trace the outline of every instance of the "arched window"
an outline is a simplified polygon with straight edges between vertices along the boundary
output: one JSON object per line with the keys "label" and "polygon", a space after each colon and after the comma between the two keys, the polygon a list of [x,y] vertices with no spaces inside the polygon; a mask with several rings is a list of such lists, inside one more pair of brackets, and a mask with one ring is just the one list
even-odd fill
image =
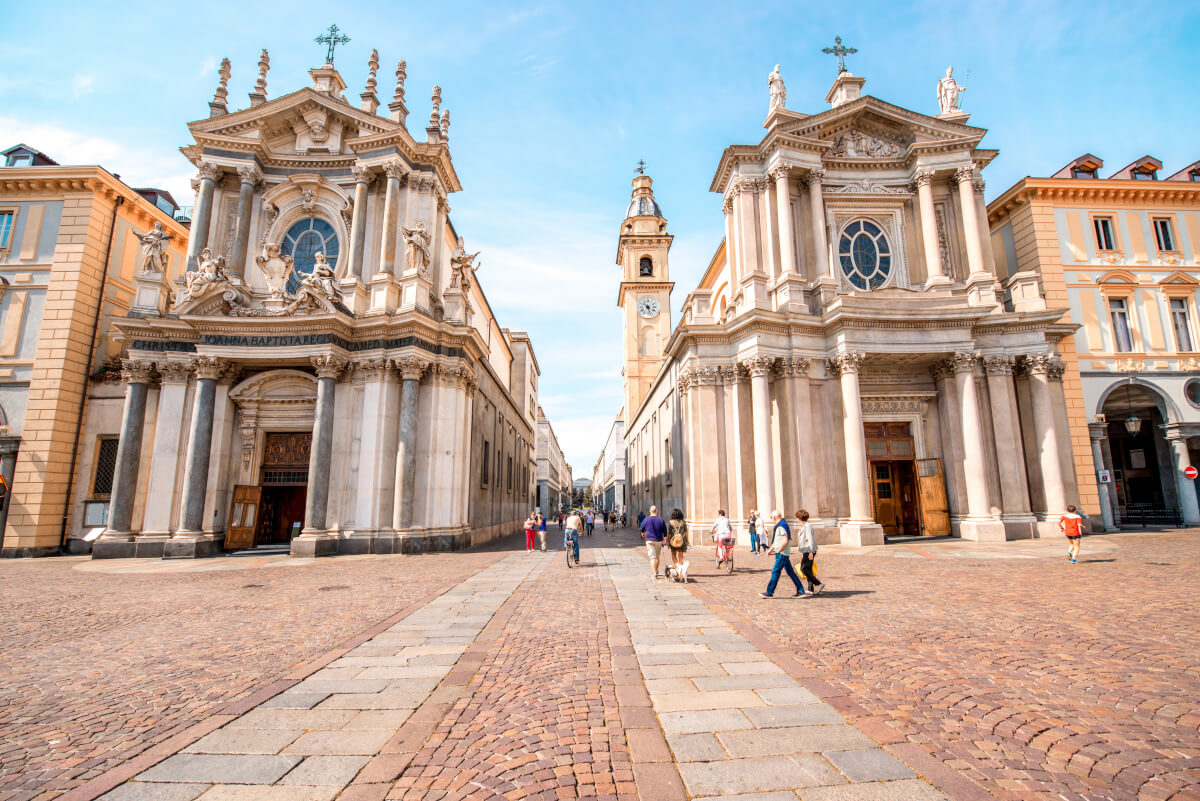
{"label": "arched window", "polygon": [[892,265],[892,256],[889,242],[880,228],[872,222],[861,220],[852,223],[843,230],[839,243],[839,257],[842,271],[849,282],[856,288],[865,290],[874,289],[883,286],[890,276]]}
{"label": "arched window", "polygon": [[287,285],[288,292],[295,293],[299,288],[301,279],[312,272],[316,253],[323,253],[327,262],[331,265],[336,264],[339,252],[339,242],[333,226],[323,219],[312,217],[295,222],[288,230],[284,237],[281,247],[283,253],[292,257],[294,261],[294,268]]}
{"label": "arched window", "polygon": [[653,263],[650,257],[643,256],[640,260],[639,265],[639,273],[641,277],[653,277]]}

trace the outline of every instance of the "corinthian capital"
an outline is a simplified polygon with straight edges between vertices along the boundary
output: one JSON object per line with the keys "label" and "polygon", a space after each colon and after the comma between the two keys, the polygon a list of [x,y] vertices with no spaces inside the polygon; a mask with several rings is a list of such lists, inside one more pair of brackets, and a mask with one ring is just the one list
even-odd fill
{"label": "corinthian capital", "polygon": [[778,165],[770,170],[770,174],[773,179],[777,181],[782,180],[787,180],[791,173],[791,166],[787,165]]}
{"label": "corinthian capital", "polygon": [[1004,355],[986,357],[984,361],[986,371],[988,375],[1012,375],[1014,370],[1015,362],[1015,357]]}
{"label": "corinthian capital", "polygon": [[221,167],[215,164],[207,162],[202,162],[198,168],[198,177],[202,180],[206,179],[216,182],[221,178],[223,171]]}
{"label": "corinthian capital", "polygon": [[331,378],[336,379],[340,375],[347,365],[348,360],[340,356],[332,354],[324,354],[316,356],[310,357],[310,361],[316,372],[318,378]]}
{"label": "corinthian capital", "polygon": [[931,375],[936,382],[944,380],[952,377],[954,373],[954,368],[953,361],[949,359],[945,359],[933,363],[929,368]]}
{"label": "corinthian capital", "polygon": [[775,363],[775,358],[763,356],[756,356],[742,360],[739,364],[753,377],[758,377],[769,376]]}
{"label": "corinthian capital", "polygon": [[729,216],[732,212],[733,208],[733,204],[732,197],[727,197],[723,198],[722,205],[722,211],[725,216]]}
{"label": "corinthian capital", "polygon": [[413,356],[405,356],[394,360],[394,364],[401,374],[403,380],[420,380],[421,376],[428,366],[428,362]]}
{"label": "corinthian capital", "polygon": [[1051,370],[1055,365],[1056,361],[1052,355],[1044,353],[1038,354],[1030,354],[1023,357],[1021,364],[1025,373],[1032,375],[1049,375]]}
{"label": "corinthian capital", "polygon": [[368,185],[374,180],[374,173],[371,168],[364,166],[356,165],[352,167],[352,175],[356,183]]}
{"label": "corinthian capital", "polygon": [[865,356],[862,352],[854,351],[849,351],[834,355],[827,360],[827,369],[833,374],[838,375],[852,373],[858,373]]}
{"label": "corinthian capital", "polygon": [[225,363],[221,359],[211,356],[194,356],[190,361],[190,366],[196,378],[202,380],[206,379],[215,381],[221,377],[225,367]]}
{"label": "corinthian capital", "polygon": [[980,355],[972,351],[960,351],[954,353],[950,360],[955,373],[973,373],[977,364],[980,360]]}
{"label": "corinthian capital", "polygon": [[382,168],[384,173],[388,179],[402,179],[405,173],[403,165],[398,159],[394,159],[385,163]]}
{"label": "corinthian capital", "polygon": [[241,183],[247,183],[253,186],[257,186],[262,181],[263,177],[261,172],[256,165],[246,165],[238,168],[237,172]]}
{"label": "corinthian capital", "polygon": [[975,178],[975,170],[973,164],[966,164],[958,167],[955,171],[955,178],[960,184],[966,182],[973,182]]}
{"label": "corinthian capital", "polygon": [[921,169],[915,173],[912,180],[912,184],[914,188],[918,188],[931,185],[934,177],[934,171],[931,169]]}
{"label": "corinthian capital", "polygon": [[126,359],[122,361],[121,377],[123,382],[128,383],[141,383],[146,384],[150,383],[153,377],[154,366],[153,362],[147,361]]}
{"label": "corinthian capital", "polygon": [[190,364],[182,362],[172,361],[160,361],[156,363],[156,367],[161,377],[161,383],[165,385],[174,384],[186,384],[192,373],[192,368]]}
{"label": "corinthian capital", "polygon": [[800,179],[808,186],[820,186],[823,180],[825,173],[824,169],[820,168],[813,168]]}

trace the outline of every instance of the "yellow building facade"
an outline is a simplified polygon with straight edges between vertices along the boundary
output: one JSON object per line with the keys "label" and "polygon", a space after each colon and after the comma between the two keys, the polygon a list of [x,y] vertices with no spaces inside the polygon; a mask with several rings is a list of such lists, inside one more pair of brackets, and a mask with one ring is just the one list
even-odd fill
{"label": "yellow building facade", "polygon": [[[182,272],[187,229],[166,210],[97,166],[62,166],[34,157],[38,152],[23,146],[6,151],[10,166],[0,167],[0,432],[0,468],[10,489],[0,511],[0,533],[4,557],[49,555],[60,551],[68,525],[84,512],[84,504],[68,503],[68,495],[90,499],[102,525],[111,477],[104,454],[116,449],[102,439],[83,437],[84,408],[90,381],[103,379],[105,363],[119,356],[120,345],[107,336],[112,318],[125,316],[136,301],[135,277],[146,265],[142,238],[159,224],[164,244],[156,252],[157,262],[173,280]],[[95,466],[86,476],[78,468],[85,463]]]}
{"label": "yellow building facade", "polygon": [[1200,161],[1162,177],[1162,163],[1149,155],[1104,178],[1102,159],[1086,153],[1049,178],[1024,178],[987,206],[997,266],[1010,277],[1036,275],[1051,306],[1069,306],[1077,331],[1058,345],[1065,364],[1064,390],[1080,499],[1085,510],[1109,528],[1153,524],[1200,523],[1195,482],[1184,474],[1187,467],[1200,462],[1200,328],[1196,325],[1200,286]]}

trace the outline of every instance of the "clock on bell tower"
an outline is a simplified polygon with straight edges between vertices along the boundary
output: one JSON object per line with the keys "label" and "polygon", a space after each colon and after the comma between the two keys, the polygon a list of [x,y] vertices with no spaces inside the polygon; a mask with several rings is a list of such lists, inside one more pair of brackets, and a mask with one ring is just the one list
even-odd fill
{"label": "clock on bell tower", "polygon": [[668,255],[673,239],[666,231],[667,223],[654,197],[651,177],[640,171],[633,181],[632,199],[622,223],[616,262],[623,269],[617,304],[624,310],[624,372],[626,417],[630,419],[644,399],[663,361],[663,349],[670,335],[670,293],[674,285],[669,280]]}

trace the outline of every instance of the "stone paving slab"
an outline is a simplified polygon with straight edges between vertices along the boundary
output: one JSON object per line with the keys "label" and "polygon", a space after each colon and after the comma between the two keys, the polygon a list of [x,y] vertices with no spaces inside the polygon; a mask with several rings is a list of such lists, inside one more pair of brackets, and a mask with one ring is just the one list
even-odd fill
{"label": "stone paving slab", "polygon": [[130,782],[120,786],[102,796],[98,801],[193,801],[209,788],[209,784],[193,784],[138,782]]}
{"label": "stone paving slab", "polygon": [[180,754],[169,758],[139,776],[140,780],[155,782],[181,782],[190,783],[218,781],[237,784],[273,784],[301,762],[301,757],[292,755],[240,755]]}

